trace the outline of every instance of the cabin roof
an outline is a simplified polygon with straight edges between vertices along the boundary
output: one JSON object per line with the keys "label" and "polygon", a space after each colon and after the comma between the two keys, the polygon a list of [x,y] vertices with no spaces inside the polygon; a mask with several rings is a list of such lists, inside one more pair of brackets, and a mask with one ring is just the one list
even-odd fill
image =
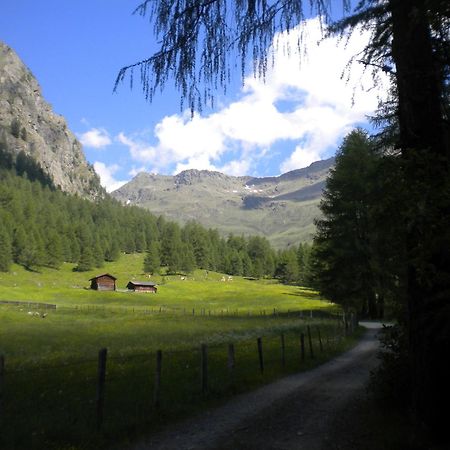
{"label": "cabin roof", "polygon": [[110,278],[114,280],[117,280],[117,278],[110,274],[106,273],[99,275],[94,277],[88,280],[90,281],[95,280],[102,277],[106,277],[105,276]]}
{"label": "cabin roof", "polygon": [[131,281],[127,284],[131,284],[135,286],[145,286],[152,287],[157,286],[156,283],[152,282],[147,282],[135,281]]}

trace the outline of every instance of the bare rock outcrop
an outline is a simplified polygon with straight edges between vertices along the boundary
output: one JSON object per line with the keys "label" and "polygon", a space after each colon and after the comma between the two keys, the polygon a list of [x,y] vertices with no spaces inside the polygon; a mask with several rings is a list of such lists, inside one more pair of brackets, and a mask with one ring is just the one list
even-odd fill
{"label": "bare rock outcrop", "polygon": [[80,143],[75,136],[68,128],[65,119],[53,111],[51,106],[42,96],[41,88],[33,75],[12,49],[0,41],[0,145],[3,151],[8,151],[14,158],[22,151],[36,162],[50,178],[55,186],[68,193],[74,194],[93,199],[104,195],[104,191],[100,184],[99,178],[91,165],[87,162]]}

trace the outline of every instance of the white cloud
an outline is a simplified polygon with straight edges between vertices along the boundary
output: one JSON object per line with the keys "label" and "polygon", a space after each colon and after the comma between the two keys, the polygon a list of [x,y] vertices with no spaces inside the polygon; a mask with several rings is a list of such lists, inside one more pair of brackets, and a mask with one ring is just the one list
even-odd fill
{"label": "white cloud", "polygon": [[134,166],[129,170],[128,175],[129,175],[133,177],[142,172],[146,172],[147,170],[145,166],[135,167]]}
{"label": "white cloud", "polygon": [[188,158],[188,161],[185,163],[178,163],[172,174],[176,174],[188,169],[207,170],[215,171],[218,170],[215,166],[211,164],[209,158],[204,155],[200,155],[200,156]]}
{"label": "white cloud", "polygon": [[303,35],[303,44],[307,46],[307,54],[298,54],[297,43],[298,36],[293,30],[289,35],[283,34],[278,37],[279,45],[275,52],[274,67],[268,70],[265,82],[251,77],[246,80],[240,99],[205,117],[198,114],[191,120],[189,114],[166,116],[153,129],[157,144],[153,145],[121,133],[118,137],[119,142],[128,147],[133,160],[141,164],[152,166],[155,171],[167,172],[169,167],[176,167],[175,172],[189,168],[220,170],[233,175],[241,175],[256,165],[259,158],[270,157],[270,146],[283,141],[290,142],[291,154],[287,154],[278,169],[284,172],[308,165],[312,162],[333,153],[343,136],[351,129],[366,120],[366,115],[376,110],[379,94],[383,95],[386,89],[381,82],[378,90],[370,89],[373,83],[369,74],[364,73],[364,67],[355,63],[350,70],[350,82],[342,80],[342,74],[349,60],[364,48],[369,36],[366,32],[355,33],[352,37],[344,42],[332,37],[321,42],[322,37],[317,18],[306,22]]}
{"label": "white cloud", "polygon": [[112,143],[111,139],[108,133],[105,129],[101,128],[93,128],[86,132],[79,135],[79,139],[83,146],[100,149],[106,147]]}
{"label": "white cloud", "polygon": [[97,174],[99,175],[102,186],[105,187],[107,192],[111,192],[119,188],[127,182],[125,181],[120,181],[115,179],[114,175],[120,167],[116,164],[108,166],[102,162],[94,162],[94,168]]}
{"label": "white cloud", "polygon": [[130,154],[133,160],[142,163],[150,163],[156,160],[156,149],[142,141],[138,140],[128,137],[122,132],[117,136],[117,141],[129,148]]}
{"label": "white cloud", "polygon": [[228,162],[223,166],[218,169],[221,172],[225,173],[229,175],[238,176],[244,176],[249,174],[251,166],[251,159],[241,159],[239,160],[233,160]]}

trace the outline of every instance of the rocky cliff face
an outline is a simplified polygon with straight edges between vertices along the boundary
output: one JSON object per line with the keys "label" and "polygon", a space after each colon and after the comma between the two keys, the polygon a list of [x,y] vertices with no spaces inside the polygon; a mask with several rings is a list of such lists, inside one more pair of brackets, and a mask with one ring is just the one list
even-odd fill
{"label": "rocky cliff face", "polygon": [[93,168],[86,160],[81,145],[72,132],[68,129],[64,118],[54,113],[51,107],[42,97],[41,88],[31,72],[22,62],[12,49],[0,41],[0,145],[15,157],[22,151],[36,161],[51,179],[56,187],[60,187],[63,191],[93,199],[104,195],[104,191]]}

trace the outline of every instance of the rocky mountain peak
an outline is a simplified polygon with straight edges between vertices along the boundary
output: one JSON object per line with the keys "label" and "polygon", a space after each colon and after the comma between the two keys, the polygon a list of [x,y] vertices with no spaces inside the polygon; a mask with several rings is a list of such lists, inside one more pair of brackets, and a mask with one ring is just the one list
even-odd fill
{"label": "rocky mountain peak", "polygon": [[191,185],[200,182],[204,180],[215,180],[213,179],[223,180],[228,178],[227,175],[221,173],[216,171],[191,169],[189,169],[181,172],[175,176],[175,183],[180,184]]}
{"label": "rocky mountain peak", "polygon": [[72,132],[67,128],[67,124],[64,118],[53,111],[51,106],[42,96],[42,92],[37,80],[12,49],[0,40],[0,149],[9,153],[15,158],[22,152],[33,159],[51,179],[54,185],[71,194],[77,194],[83,197],[94,198],[104,195],[104,191],[92,166],[87,162],[80,143]]}
{"label": "rocky mountain peak", "polygon": [[314,220],[319,214],[318,206],[329,170],[333,167],[334,158],[311,164],[309,167],[275,177],[256,178],[247,176],[236,177],[213,171],[192,169],[183,171],[175,176],[140,174],[110,195],[126,204],[131,204],[147,208],[157,215],[161,214],[170,219],[185,223],[190,220],[198,221],[207,227],[216,228],[225,236],[231,233],[253,235],[257,234],[265,236],[277,247],[296,245],[303,240],[310,240],[314,230]]}

